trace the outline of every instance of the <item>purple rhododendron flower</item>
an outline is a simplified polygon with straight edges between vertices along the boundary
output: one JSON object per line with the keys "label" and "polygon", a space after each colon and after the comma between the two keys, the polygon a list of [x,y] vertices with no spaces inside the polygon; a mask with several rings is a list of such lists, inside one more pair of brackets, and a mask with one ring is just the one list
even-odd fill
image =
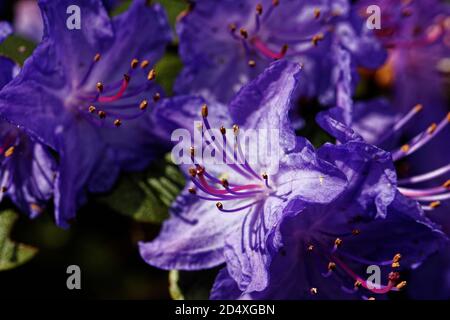
{"label": "purple rhododendron flower", "polygon": [[[382,85],[389,85],[393,87],[392,94],[392,109],[401,114],[407,113],[415,104],[421,104],[428,110],[415,120],[415,125],[404,129],[404,134],[410,137],[415,135],[447,112],[445,87],[446,81],[446,76],[450,71],[449,63],[450,51],[450,3],[440,0],[403,1],[389,0],[364,0],[357,3],[360,8],[361,15],[365,16],[365,8],[369,5],[378,5],[381,9],[381,30],[376,30],[377,37],[388,50],[388,59],[386,65],[377,72],[377,78]],[[426,157],[419,155],[411,157],[414,163],[411,172],[415,173],[442,165],[450,155],[450,150],[443,150],[441,141],[436,140],[428,144],[423,150],[423,154],[441,153],[441,157]],[[443,132],[443,141],[450,139],[450,132]]]}
{"label": "purple rhododendron flower", "polygon": [[[202,128],[221,127],[220,131],[226,139],[225,127],[235,122],[235,134],[239,129],[274,128],[280,130],[280,148],[282,152],[279,171],[273,175],[261,174],[267,168],[254,166],[245,161],[227,167],[199,164],[192,150],[192,164],[188,171],[191,181],[172,206],[170,219],[164,223],[161,233],[154,241],[140,244],[141,255],[148,264],[165,269],[197,270],[217,266],[225,262],[227,266],[219,274],[211,294],[212,299],[249,298],[289,298],[351,298],[398,290],[405,285],[397,271],[402,257],[402,265],[409,266],[420,262],[439,245],[442,235],[421,213],[420,207],[397,191],[395,171],[389,154],[362,141],[349,142],[343,146],[325,145],[317,153],[308,141],[294,135],[287,117],[291,101],[302,73],[298,65],[282,60],[274,63],[257,78],[242,88],[230,104],[228,113],[213,106],[202,108]],[[163,105],[155,115],[170,128],[186,126],[186,120],[197,119],[199,98],[179,97]],[[375,289],[363,277],[366,267],[372,264],[379,265],[388,280]],[[215,144],[215,152],[227,154],[226,148],[210,139],[206,144]],[[243,157],[238,143],[237,154]]]}
{"label": "purple rhododendron flower", "polygon": [[[384,100],[376,100],[366,103],[359,103],[355,109],[353,123],[348,127],[343,124],[342,109],[336,108],[318,116],[318,120],[324,128],[340,141],[358,141],[364,139],[389,151],[394,162],[399,162],[419,151],[424,152],[424,148],[433,140],[448,131],[450,120],[450,113],[438,123],[433,123],[425,130],[417,135],[409,142],[397,147],[393,146],[394,137],[401,132],[417,118],[419,113],[424,112],[422,104],[417,105],[400,118],[395,114],[389,104]],[[439,225],[448,235],[450,228],[450,220],[448,216],[450,193],[450,182],[449,178],[450,168],[449,158],[444,158],[446,164],[420,173],[404,177],[397,181],[398,191],[407,197],[419,203],[424,215]],[[412,287],[410,295],[417,298],[430,298],[447,299],[450,295],[450,284],[447,271],[449,264],[449,244],[447,243],[431,258],[425,262],[424,266],[414,272],[411,279]],[[434,282],[428,278],[439,279]],[[436,272],[437,268],[443,272]],[[382,128],[381,132],[376,130]],[[431,296],[430,292],[435,292]],[[446,141],[441,140],[442,144]]]}
{"label": "purple rhododendron flower", "polygon": [[77,206],[85,202],[86,192],[105,192],[112,186],[120,169],[129,170],[143,169],[150,161],[155,151],[152,147],[155,143],[150,131],[151,125],[145,110],[161,97],[157,86],[153,83],[156,75],[150,64],[156,62],[162,55],[166,45],[172,38],[165,13],[159,5],[148,6],[144,0],[134,1],[127,12],[110,19],[100,0],[85,0],[77,2],[82,12],[82,25],[89,26],[78,30],[69,30],[66,25],[66,10],[72,1],[49,1],[43,0],[38,2],[42,11],[45,28],[43,40],[25,64],[20,74],[5,87],[0,94],[0,115],[58,152],[59,172],[56,178],[55,195],[55,214],[58,225],[66,227],[75,214]]}
{"label": "purple rhododendron flower", "polygon": [[239,90],[241,86],[257,76],[271,61],[284,58],[304,65],[304,72],[298,94],[308,97],[319,96],[324,103],[334,102],[334,89],[332,85],[336,80],[337,51],[341,46],[351,53],[353,72],[356,65],[374,68],[382,64],[386,55],[380,44],[372,38],[370,32],[352,12],[348,0],[332,1],[325,0],[317,1],[294,1],[290,0],[258,1],[227,0],[221,1],[206,0],[194,2],[193,8],[183,15],[177,26],[177,30],[180,38],[180,54],[185,66],[175,85],[175,92],[180,93],[200,94],[208,99],[226,103]]}
{"label": "purple rhododendron flower", "polygon": [[[0,202],[6,194],[20,209],[31,217],[36,217],[42,212],[45,205],[52,195],[56,166],[56,162],[47,147],[31,138],[15,126],[4,120],[0,120],[0,155],[1,159],[0,172]],[[10,82],[17,73],[19,68],[13,61],[5,57],[0,57],[0,90],[8,83]],[[5,23],[0,23],[0,42],[12,31],[11,27]]]}

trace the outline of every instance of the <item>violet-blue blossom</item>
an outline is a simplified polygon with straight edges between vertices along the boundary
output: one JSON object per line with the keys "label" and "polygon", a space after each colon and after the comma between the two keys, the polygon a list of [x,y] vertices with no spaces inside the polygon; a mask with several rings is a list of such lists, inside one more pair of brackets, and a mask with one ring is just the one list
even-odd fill
{"label": "violet-blue blossom", "polygon": [[161,94],[154,82],[156,73],[152,66],[162,55],[166,45],[172,39],[165,12],[159,5],[147,5],[145,0],[134,1],[126,12],[110,19],[100,0],[84,0],[77,3],[82,12],[81,30],[69,30],[66,25],[67,7],[73,3],[69,0],[57,1],[41,0],[39,4],[43,15],[45,29],[43,40],[25,63],[19,75],[0,92],[0,115],[58,152],[59,172],[56,178],[55,193],[55,212],[57,224],[66,228],[75,215],[77,207],[85,202],[87,192],[105,192],[113,185],[120,170],[139,170],[147,165],[155,152],[149,119],[146,113],[159,99]]}
{"label": "violet-blue blossom", "polygon": [[[0,168],[0,202],[5,195],[10,198],[17,207],[31,217],[36,217],[43,211],[47,202],[52,195],[53,191],[54,178],[56,174],[56,162],[48,147],[38,142],[30,137],[24,132],[15,126],[2,119],[0,122],[0,157],[1,161]],[[15,62],[5,57],[0,57],[0,90],[16,76],[19,69]],[[1,38],[10,34],[12,30],[8,24],[4,23],[0,23],[0,43],[4,40]]]}
{"label": "violet-blue blossom", "polygon": [[[316,152],[309,142],[294,135],[287,116],[291,101],[302,73],[297,65],[283,60],[273,64],[258,77],[243,88],[232,101],[227,112],[217,110],[213,105],[201,108],[202,128],[219,128],[225,137],[225,127],[235,122],[239,128],[275,128],[280,130],[280,147],[283,151],[278,173],[271,175],[264,174],[265,168],[252,165],[245,161],[240,165],[217,166],[197,164],[194,149],[192,155],[192,163],[186,175],[192,180],[172,206],[170,219],[163,224],[161,234],[152,242],[140,244],[141,255],[148,264],[165,269],[197,270],[227,264],[219,274],[211,294],[212,299],[253,298],[257,299],[274,298],[369,298],[371,294],[382,294],[402,288],[405,284],[398,271],[399,264],[409,265],[420,262],[439,245],[442,235],[420,212],[420,207],[397,192],[395,171],[388,154],[361,141],[340,146],[326,145]],[[156,115],[171,127],[181,126],[200,117],[198,105],[201,98],[177,98],[172,102],[167,102]],[[384,283],[374,290],[364,278],[365,267],[373,263],[383,268]],[[218,145],[214,151],[227,154],[226,148]]]}
{"label": "violet-blue blossom", "polygon": [[180,54],[185,66],[175,84],[175,92],[185,94],[199,94],[208,99],[213,99],[225,103],[246,83],[257,76],[271,61],[285,58],[304,65],[304,73],[298,93],[305,97],[319,97],[324,103],[332,103],[334,98],[334,83],[336,76],[336,51],[340,46],[351,52],[353,73],[356,65],[374,68],[382,64],[385,57],[384,49],[371,35],[370,31],[355,17],[347,0],[331,1],[326,0],[316,1],[269,0],[259,1],[226,0],[222,1],[195,1],[193,7],[180,18],[177,28],[180,39]]}

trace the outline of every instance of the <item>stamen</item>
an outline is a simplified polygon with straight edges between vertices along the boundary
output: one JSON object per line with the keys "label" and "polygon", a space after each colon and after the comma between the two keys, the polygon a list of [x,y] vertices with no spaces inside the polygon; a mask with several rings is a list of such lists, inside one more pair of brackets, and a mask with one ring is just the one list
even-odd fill
{"label": "stamen", "polygon": [[241,28],[240,30],[240,34],[243,39],[247,39],[248,37],[248,33],[246,29],[245,28]]}
{"label": "stamen", "polygon": [[98,115],[100,119],[104,119],[106,117],[106,113],[104,111],[100,110],[99,112],[98,110]]}
{"label": "stamen", "polygon": [[317,19],[320,17],[321,12],[319,8],[315,8],[314,11],[314,18]]}
{"label": "stamen", "polygon": [[97,90],[99,93],[103,92],[104,87],[102,83],[101,82],[97,82],[96,86]]}
{"label": "stamen", "polygon": [[397,184],[413,184],[422,182],[430,180],[445,174],[450,171],[450,163],[438,169],[437,169],[424,174],[415,176],[408,178],[399,180]]}
{"label": "stamen", "polygon": [[94,57],[94,62],[98,62],[101,58],[101,57],[100,53],[97,53]]}
{"label": "stamen", "polygon": [[249,66],[253,68],[256,66],[256,62],[253,60],[249,60],[248,63]]}
{"label": "stamen", "polygon": [[376,144],[380,144],[404,127],[405,125],[409,123],[412,118],[416,115],[423,109],[423,105],[421,104],[417,104],[417,105],[413,107],[410,111],[395,124],[392,130],[388,132],[381,138],[380,138],[378,143]]}
{"label": "stamen", "polygon": [[12,146],[8,148],[4,153],[5,158],[11,157],[14,154],[15,148],[16,147]]}
{"label": "stamen", "polygon": [[[116,94],[112,96],[107,96],[101,97],[97,100],[101,103],[104,103],[113,102],[120,99],[123,95],[127,88],[130,81],[130,76],[126,74],[125,73],[124,78],[122,81],[122,84],[119,90]],[[103,90],[103,85],[101,85],[101,89],[99,89],[100,92],[104,91]],[[98,89],[98,85],[97,88]]]}
{"label": "stamen", "polygon": [[256,6],[256,11],[258,15],[262,15],[263,11],[263,7],[259,2]]}
{"label": "stamen", "polygon": [[319,41],[323,40],[324,39],[324,35],[323,33],[319,33],[319,34],[314,35],[311,40],[312,44],[315,46],[317,46]]}
{"label": "stamen", "polygon": [[313,295],[317,295],[318,293],[318,289],[314,287],[310,289],[310,293]]}
{"label": "stamen", "polygon": [[138,64],[139,66],[139,61],[137,59],[133,59],[131,62],[131,68],[133,69],[137,68]]}
{"label": "stamen", "polygon": [[146,100],[144,100],[140,103],[139,108],[141,110],[145,110],[148,106],[148,101]]}
{"label": "stamen", "polygon": [[144,69],[149,65],[149,61],[147,60],[143,60],[141,63],[140,67],[142,68],[140,69]]}
{"label": "stamen", "polygon": [[154,80],[156,77],[156,71],[153,69],[151,69],[148,74],[147,79],[150,81]]}
{"label": "stamen", "polygon": [[156,92],[153,96],[153,100],[155,103],[159,101],[161,97],[160,93],[158,92]]}
{"label": "stamen", "polygon": [[236,24],[232,23],[231,22],[228,26],[228,28],[232,34],[233,33],[237,30],[237,28]]}
{"label": "stamen", "polygon": [[251,207],[258,203],[262,201],[263,200],[260,200],[253,202],[244,206],[233,209],[225,209],[223,208],[223,204],[220,202],[217,203],[216,206],[221,212],[225,212],[229,213],[241,211]]}
{"label": "stamen", "polygon": [[90,113],[94,113],[96,110],[95,106],[91,105],[91,107],[90,105],[88,110]]}
{"label": "stamen", "polygon": [[401,147],[400,150],[393,151],[393,160],[396,161],[406,156],[410,155],[425,145],[434,137],[446,127],[450,121],[450,113],[448,113],[446,117],[435,127],[433,124],[429,127],[425,133],[422,133],[413,138],[411,144],[407,144]]}
{"label": "stamen", "polygon": [[270,59],[276,59],[274,60],[282,59],[286,54],[288,49],[288,45],[284,44],[281,49],[280,52],[276,52],[269,48],[259,37],[256,36],[251,39],[252,46],[253,45],[261,54]]}
{"label": "stamen", "polygon": [[121,125],[122,124],[120,119],[116,119],[114,122],[114,124],[116,127],[120,127]]}

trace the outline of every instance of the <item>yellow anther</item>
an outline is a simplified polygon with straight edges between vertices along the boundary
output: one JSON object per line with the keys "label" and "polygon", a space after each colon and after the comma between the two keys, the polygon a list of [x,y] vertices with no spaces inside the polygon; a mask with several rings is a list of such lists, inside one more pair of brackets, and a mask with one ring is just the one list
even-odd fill
{"label": "yellow anther", "polygon": [[206,118],[208,115],[208,108],[206,104],[203,104],[201,108],[201,113],[202,117]]}
{"label": "yellow anther", "polygon": [[402,146],[401,149],[402,152],[406,153],[410,150],[410,146],[407,144],[406,144]]}
{"label": "yellow anther", "polygon": [[148,74],[147,79],[150,81],[155,79],[156,77],[156,73],[155,69],[151,69]]}
{"label": "yellow anther", "polygon": [[139,64],[139,61],[137,59],[133,59],[131,62],[131,68],[135,69]]}
{"label": "yellow anther", "polygon": [[146,100],[144,100],[140,103],[139,108],[141,110],[145,110],[148,106],[148,101]]}
{"label": "yellow anther", "polygon": [[103,92],[104,87],[102,83],[101,82],[97,82],[96,87],[99,92]]}
{"label": "yellow anther", "polygon": [[4,156],[7,158],[12,156],[15,150],[15,148],[16,147],[12,146],[10,147],[4,152]]}

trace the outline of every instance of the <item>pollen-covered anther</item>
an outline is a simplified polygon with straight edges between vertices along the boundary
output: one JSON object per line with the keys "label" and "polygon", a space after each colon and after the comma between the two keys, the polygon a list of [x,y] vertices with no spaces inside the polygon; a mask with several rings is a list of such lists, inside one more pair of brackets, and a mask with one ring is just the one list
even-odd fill
{"label": "pollen-covered anther", "polygon": [[223,204],[221,202],[217,202],[216,205],[216,206],[219,210],[223,209]]}
{"label": "pollen-covered anther", "polygon": [[223,126],[221,126],[220,131],[222,135],[225,135],[226,133],[226,128]]}
{"label": "pollen-covered anther", "polygon": [[308,246],[307,249],[307,250],[311,252],[311,250],[312,252],[314,248],[314,244],[313,246],[312,244]]}
{"label": "pollen-covered anther", "polygon": [[114,124],[116,127],[120,127],[122,123],[120,119],[116,119],[114,122]]}
{"label": "pollen-covered anther", "polygon": [[239,126],[235,124],[234,124],[232,128],[233,128],[233,133],[236,135],[238,135],[239,131]]}
{"label": "pollen-covered anther", "polygon": [[314,295],[317,295],[318,293],[318,289],[314,287],[310,289],[310,293]]}
{"label": "pollen-covered anther", "polygon": [[314,11],[314,18],[317,19],[320,17],[321,12],[319,8],[315,8]]}
{"label": "pollen-covered anther", "polygon": [[439,207],[441,204],[441,202],[439,201],[434,201],[430,203],[429,206],[434,209],[435,208]]}
{"label": "pollen-covered anther", "polygon": [[267,180],[268,178],[268,177],[267,173],[264,173],[261,175],[264,180]]}
{"label": "pollen-covered anther", "polygon": [[232,23],[231,22],[228,26],[228,28],[230,31],[230,32],[234,33],[237,29],[237,28],[236,24]]}
{"label": "pollen-covered anther", "polygon": [[356,289],[357,289],[361,287],[362,285],[361,281],[357,280],[356,282],[355,280],[354,287]]}
{"label": "pollen-covered anther", "polygon": [[140,103],[139,108],[141,110],[145,110],[148,106],[148,101],[146,100],[144,100]]}
{"label": "pollen-covered anther", "polygon": [[194,194],[195,195],[197,193],[195,188],[192,187],[188,189],[188,191],[190,194]]}
{"label": "pollen-covered anther", "polygon": [[449,112],[446,117],[448,122],[450,122],[450,112]]}
{"label": "pollen-covered anther", "polygon": [[317,46],[319,42],[320,41],[324,39],[324,35],[321,33],[314,35],[311,40],[312,44],[315,46]]}
{"label": "pollen-covered anther", "polygon": [[151,69],[148,74],[147,79],[150,81],[155,79],[156,77],[156,73],[155,69]]}
{"label": "pollen-covered anther", "polygon": [[427,129],[427,133],[429,134],[433,134],[436,130],[437,129],[437,125],[436,123],[432,123]]}
{"label": "pollen-covered anther", "polygon": [[221,179],[221,183],[223,187],[228,188],[229,184],[228,180],[226,179]]}
{"label": "pollen-covered anther", "polygon": [[159,101],[161,97],[160,93],[158,92],[156,92],[153,96],[153,100],[155,103]]}
{"label": "pollen-covered anther", "polygon": [[143,60],[140,65],[141,68],[144,69],[150,64],[148,60]]}
{"label": "pollen-covered anther", "polygon": [[272,5],[274,6],[278,6],[280,1],[278,0],[272,0]]}
{"label": "pollen-covered anther", "polygon": [[256,6],[256,11],[258,15],[262,15],[263,11],[263,7],[262,4],[258,3]]}
{"label": "pollen-covered anther", "polygon": [[392,262],[398,262],[402,259],[402,255],[400,253],[396,253],[398,254],[395,254],[392,260]]}
{"label": "pollen-covered anther", "polygon": [[133,59],[130,64],[131,68],[136,69],[139,64],[139,63],[138,59]]}
{"label": "pollen-covered anther", "polygon": [[103,92],[104,87],[103,83],[99,82],[97,82],[96,87],[98,92],[101,92],[99,93]]}
{"label": "pollen-covered anther", "polygon": [[88,110],[90,113],[94,113],[96,110],[95,106],[91,105],[90,105],[88,109]]}
{"label": "pollen-covered anther", "polygon": [[401,149],[402,152],[406,153],[410,150],[410,146],[407,144],[406,144],[402,146]]}
{"label": "pollen-covered anther", "polygon": [[208,106],[205,104],[203,104],[201,108],[201,116],[204,118],[208,117]]}
{"label": "pollen-covered anther", "polygon": [[245,39],[249,38],[248,37],[248,33],[246,29],[245,28],[241,28],[240,31],[240,35]]}
{"label": "pollen-covered anther", "polygon": [[337,238],[336,239],[334,243],[335,247],[339,247],[341,246],[343,241],[341,240],[343,239]]}
{"label": "pollen-covered anther", "polygon": [[196,177],[197,173],[197,172],[196,168],[192,168],[194,167],[191,168],[190,167],[188,171],[191,177]]}
{"label": "pollen-covered anther", "polygon": [[98,62],[101,58],[101,54],[99,53],[97,53],[94,57],[94,62]]}
{"label": "pollen-covered anther", "polygon": [[99,113],[97,113],[100,119],[104,119],[106,116],[106,112],[101,110],[99,111],[97,112]]}
{"label": "pollen-covered anther", "polygon": [[404,281],[400,282],[400,283],[396,285],[396,288],[400,290],[404,288],[407,284],[407,282],[405,281]]}
{"label": "pollen-covered anther", "polygon": [[368,299],[369,301],[373,301],[376,300],[375,297],[369,297]]}
{"label": "pollen-covered anther", "polygon": [[254,67],[256,66],[256,62],[253,60],[249,60],[248,63],[249,66],[253,68]]}
{"label": "pollen-covered anther", "polygon": [[205,168],[200,166],[198,166],[196,170],[197,170],[196,173],[197,171],[197,175],[202,176],[204,174],[205,170]]}
{"label": "pollen-covered anther", "polygon": [[15,148],[16,147],[12,146],[10,147],[4,152],[4,156],[7,158],[12,156],[14,154]]}
{"label": "pollen-covered anther", "polygon": [[329,262],[328,265],[328,267],[327,267],[329,271],[332,271],[336,269],[336,264],[333,262]]}
{"label": "pollen-covered anther", "polygon": [[444,188],[450,189],[450,179],[446,181],[443,185]]}
{"label": "pollen-covered anther", "polygon": [[414,112],[417,113],[423,110],[423,105],[421,104],[417,104],[414,108]]}

